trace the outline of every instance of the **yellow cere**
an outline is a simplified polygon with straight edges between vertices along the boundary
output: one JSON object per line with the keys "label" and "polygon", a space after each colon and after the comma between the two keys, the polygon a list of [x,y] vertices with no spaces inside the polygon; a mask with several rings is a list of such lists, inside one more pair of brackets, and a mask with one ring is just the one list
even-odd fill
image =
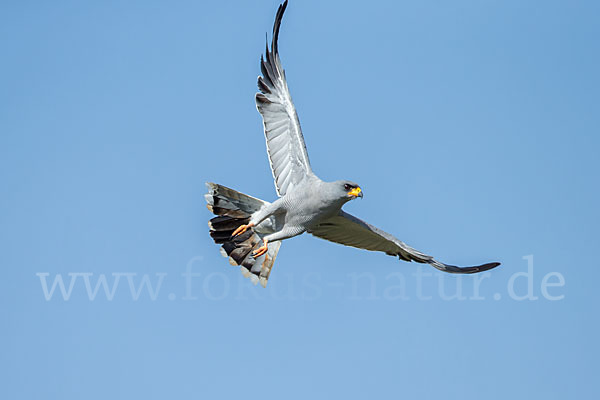
{"label": "yellow cere", "polygon": [[357,188],[353,188],[350,192],[349,190],[348,195],[351,195],[357,197],[361,192],[361,188],[359,187],[355,187]]}

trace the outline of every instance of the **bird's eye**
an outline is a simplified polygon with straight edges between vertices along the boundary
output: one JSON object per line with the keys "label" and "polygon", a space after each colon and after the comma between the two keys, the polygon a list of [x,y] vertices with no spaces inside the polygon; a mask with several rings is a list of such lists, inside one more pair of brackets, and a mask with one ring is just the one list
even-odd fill
{"label": "bird's eye", "polygon": [[344,186],[345,190],[350,190],[350,185],[349,184],[345,184]]}

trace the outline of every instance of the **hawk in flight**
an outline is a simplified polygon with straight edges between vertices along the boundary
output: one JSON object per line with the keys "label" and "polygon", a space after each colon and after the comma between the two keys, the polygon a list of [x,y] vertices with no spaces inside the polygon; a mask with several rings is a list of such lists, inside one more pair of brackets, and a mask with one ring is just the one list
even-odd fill
{"label": "hawk in flight", "polygon": [[402,260],[428,264],[442,271],[451,273],[468,274],[485,271],[498,266],[497,262],[468,267],[459,267],[442,263],[430,256],[416,250],[389,234],[343,211],[342,207],[346,202],[364,196],[361,187],[352,181],[344,180],[324,182],[315,175],[311,168],[298,117],[286,81],[285,73],[278,52],[278,35],[283,15],[287,5],[287,0],[278,9],[274,23],[271,47],[267,47],[260,64],[262,75],[258,77],[259,93],[255,95],[256,106],[262,116],[268,156],[279,198],[271,203],[246,195],[218,184],[207,183],[209,193],[205,195],[208,209],[217,216],[209,221],[210,235],[216,243],[222,245],[221,252],[235,266],[240,266],[243,274],[254,282],[265,286],[282,241],[306,232],[323,239],[345,245],[372,251],[379,251]]}

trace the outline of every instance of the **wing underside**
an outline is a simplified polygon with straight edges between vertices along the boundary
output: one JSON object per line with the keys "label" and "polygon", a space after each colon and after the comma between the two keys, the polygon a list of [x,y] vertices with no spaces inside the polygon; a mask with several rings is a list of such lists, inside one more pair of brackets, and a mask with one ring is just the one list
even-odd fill
{"label": "wing underside", "polygon": [[306,176],[312,173],[299,121],[287,84],[284,71],[278,54],[278,38],[281,21],[288,1],[279,6],[273,29],[273,37],[270,50],[267,43],[264,57],[261,57],[261,68],[262,76],[258,76],[258,87],[260,91],[255,97],[257,108],[262,116],[268,156],[278,195],[283,196]]}
{"label": "wing underside", "polygon": [[494,268],[500,264],[495,262],[483,264],[478,266],[460,267],[442,263],[434,259],[433,257],[423,253],[407,245],[393,236],[341,210],[340,214],[321,223],[309,232],[315,236],[323,239],[348,246],[374,251],[378,251],[383,252],[391,256],[397,256],[401,259],[407,261],[414,261],[420,263],[426,263],[442,271],[451,273],[468,274],[485,271]]}

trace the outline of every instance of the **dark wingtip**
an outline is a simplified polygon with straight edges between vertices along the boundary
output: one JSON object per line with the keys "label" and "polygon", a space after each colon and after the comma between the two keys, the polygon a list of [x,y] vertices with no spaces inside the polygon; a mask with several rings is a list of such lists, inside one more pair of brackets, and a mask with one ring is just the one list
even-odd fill
{"label": "dark wingtip", "polygon": [[478,270],[477,272],[481,272],[486,271],[497,267],[502,264],[498,262],[491,262],[493,263],[489,263],[481,265],[475,268],[479,269]]}
{"label": "dark wingtip", "polygon": [[271,51],[273,53],[277,53],[278,45],[278,38],[281,22],[289,0],[285,0],[279,7],[276,16],[273,28],[273,35]]}
{"label": "dark wingtip", "polygon": [[[279,6],[276,16],[273,28],[273,34],[270,52],[269,49],[268,37],[266,34],[265,52],[264,57],[261,55],[261,71],[264,79],[267,86],[273,87],[277,79],[279,79],[284,74],[280,66],[278,66],[279,61],[278,50],[278,37],[282,18],[288,2],[286,1]],[[260,89],[260,82],[259,87]]]}
{"label": "dark wingtip", "polygon": [[500,265],[500,263],[496,262],[488,263],[477,266],[464,267],[460,267],[452,265],[444,264],[434,260],[428,263],[438,269],[442,271],[450,273],[463,274],[470,274],[482,272],[490,270]]}

